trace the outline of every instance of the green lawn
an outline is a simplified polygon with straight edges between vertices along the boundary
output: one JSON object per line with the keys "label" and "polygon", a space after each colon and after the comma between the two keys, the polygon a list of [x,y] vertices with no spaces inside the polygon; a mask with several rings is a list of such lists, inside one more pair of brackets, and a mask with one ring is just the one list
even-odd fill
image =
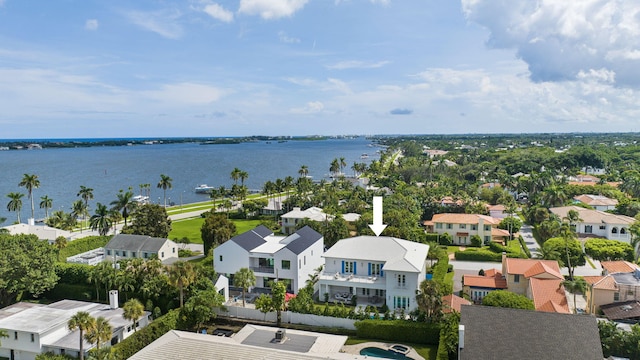
{"label": "green lawn", "polygon": [[[172,230],[169,234],[169,238],[172,239],[176,238],[179,239],[186,237],[193,243],[203,244],[202,242],[200,230],[204,221],[204,219],[200,217],[197,218],[182,220],[172,222]],[[260,220],[231,220],[236,224],[237,234],[243,233],[254,228],[260,224]]]}
{"label": "green lawn", "polygon": [[[411,344],[413,343],[402,343],[402,344],[410,346],[414,348],[419,355],[428,360],[435,360],[436,358],[438,345]],[[354,345],[363,343],[368,342],[384,342],[379,340],[365,339],[350,336],[345,343],[345,345]]]}
{"label": "green lawn", "polygon": [[508,250],[513,252],[516,253],[523,253],[523,251],[520,242],[516,239],[512,240],[510,240],[507,246]]}

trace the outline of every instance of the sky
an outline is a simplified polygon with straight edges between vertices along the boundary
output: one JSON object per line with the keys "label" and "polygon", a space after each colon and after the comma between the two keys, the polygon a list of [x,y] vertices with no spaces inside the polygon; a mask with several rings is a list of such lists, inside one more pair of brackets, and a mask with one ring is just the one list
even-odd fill
{"label": "sky", "polygon": [[561,132],[617,132],[640,131],[640,2],[636,0],[240,0],[229,1],[171,0],[0,0],[0,138],[68,138],[284,135],[518,133]]}

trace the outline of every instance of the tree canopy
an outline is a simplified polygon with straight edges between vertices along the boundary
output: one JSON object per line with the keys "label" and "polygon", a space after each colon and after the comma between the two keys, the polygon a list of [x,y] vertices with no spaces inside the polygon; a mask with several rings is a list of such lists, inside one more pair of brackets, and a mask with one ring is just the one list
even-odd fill
{"label": "tree canopy", "polygon": [[132,214],[132,223],[122,228],[122,233],[129,234],[146,235],[159,238],[167,238],[169,233],[171,230],[171,220],[169,218],[165,208],[157,204],[143,204],[145,205],[138,206]]}
{"label": "tree canopy", "polygon": [[205,220],[201,228],[201,235],[204,245],[204,250],[205,254],[208,254],[210,250],[216,246],[222,244],[236,234],[236,227],[234,223],[227,219],[226,215],[210,212],[206,214]]}
{"label": "tree canopy", "polygon": [[503,290],[495,290],[497,291],[492,291],[484,297],[482,301],[482,305],[489,306],[509,308],[522,309],[534,310],[535,309],[533,301],[529,299],[525,296]]}
{"label": "tree canopy", "polygon": [[603,261],[624,260],[634,262],[634,249],[630,244],[621,241],[604,239],[590,239],[585,242],[585,253],[595,260]]}

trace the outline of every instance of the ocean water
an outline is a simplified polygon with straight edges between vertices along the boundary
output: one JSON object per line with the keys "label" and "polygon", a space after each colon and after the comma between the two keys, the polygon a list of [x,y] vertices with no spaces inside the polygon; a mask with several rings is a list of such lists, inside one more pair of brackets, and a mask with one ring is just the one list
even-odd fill
{"label": "ocean water", "polygon": [[[135,194],[140,194],[140,184],[151,183],[151,200],[155,203],[163,203],[163,190],[156,187],[162,173],[172,177],[173,188],[167,191],[167,202],[178,204],[207,200],[207,195],[194,193],[194,188],[201,184],[230,187],[234,184],[229,174],[236,167],[247,172],[249,176],[244,183],[250,189],[261,189],[264,183],[288,176],[298,177],[298,171],[302,165],[307,165],[310,174],[317,181],[328,175],[331,161],[335,158],[344,157],[347,164],[345,174],[352,174],[351,166],[356,162],[369,162],[380,157],[375,152],[381,148],[369,146],[371,141],[364,138],[349,139],[333,139],[313,141],[257,142],[223,145],[201,145],[193,143],[143,145],[130,146],[0,151],[0,217],[6,217],[5,226],[16,221],[16,213],[7,211],[6,207],[9,199],[6,195],[10,192],[20,192],[25,194],[21,216],[23,223],[30,215],[30,205],[25,189],[18,186],[24,174],[37,174],[42,185],[34,191],[35,219],[44,218],[44,209],[39,208],[40,197],[46,195],[53,199],[53,207],[50,211],[59,210],[70,211],[72,202],[78,199],[77,194],[81,185],[94,188],[94,198],[89,204],[92,213],[97,202],[108,204],[115,199],[119,189],[127,190],[130,186]],[[363,153],[370,155],[367,159],[360,159]]]}

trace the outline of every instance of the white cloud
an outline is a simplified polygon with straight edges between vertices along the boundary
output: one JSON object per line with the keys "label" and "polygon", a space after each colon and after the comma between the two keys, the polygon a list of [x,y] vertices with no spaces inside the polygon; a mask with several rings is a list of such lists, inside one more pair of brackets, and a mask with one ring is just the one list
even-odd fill
{"label": "white cloud", "polygon": [[207,85],[185,82],[184,83],[168,84],[161,86],[161,88],[157,90],[144,92],[144,95],[151,99],[172,104],[179,104],[202,105],[209,104],[218,100],[224,94],[223,90]]}
{"label": "white cloud", "polygon": [[280,31],[278,34],[280,41],[286,43],[300,43],[300,39],[298,38],[288,36],[285,31]]}
{"label": "white cloud", "polygon": [[156,33],[168,39],[177,39],[181,37],[183,33],[183,29],[177,22],[181,15],[179,11],[172,11],[165,10],[161,11],[151,12],[129,11],[126,15],[130,21],[136,25],[141,27],[146,30]]}
{"label": "white cloud", "polygon": [[209,4],[204,7],[203,11],[213,18],[220,21],[228,23],[233,22],[234,16],[232,12],[225,9],[220,5],[216,3],[212,3],[214,4]]}
{"label": "white cloud", "polygon": [[309,0],[241,0],[240,2],[239,13],[250,15],[258,15],[264,19],[268,20],[277,19],[284,17],[290,17],[296,12],[302,9]]}
{"label": "white cloud", "polygon": [[99,24],[97,19],[87,19],[85,23],[85,29],[87,30],[94,31],[98,29]]}
{"label": "white cloud", "polygon": [[314,101],[312,102],[308,102],[305,107],[298,108],[294,108],[290,109],[290,113],[297,114],[312,114],[321,112],[324,108],[324,104],[322,102],[318,101]]}
{"label": "white cloud", "polygon": [[518,57],[528,64],[531,77],[534,81],[554,81],[575,80],[580,73],[589,72],[593,69],[604,69],[615,72],[617,85],[639,87],[640,83],[640,74],[636,71],[640,63],[640,3],[636,0],[592,0],[570,1],[544,0],[535,1],[525,0],[461,0],[463,9],[467,19],[486,27],[491,33],[488,45],[495,48],[503,48],[516,49]]}
{"label": "white cloud", "polygon": [[326,66],[328,69],[337,70],[354,69],[352,68],[365,69],[379,68],[391,63],[388,61],[370,62],[366,62],[354,60],[349,61],[345,61],[341,62],[331,65]]}

